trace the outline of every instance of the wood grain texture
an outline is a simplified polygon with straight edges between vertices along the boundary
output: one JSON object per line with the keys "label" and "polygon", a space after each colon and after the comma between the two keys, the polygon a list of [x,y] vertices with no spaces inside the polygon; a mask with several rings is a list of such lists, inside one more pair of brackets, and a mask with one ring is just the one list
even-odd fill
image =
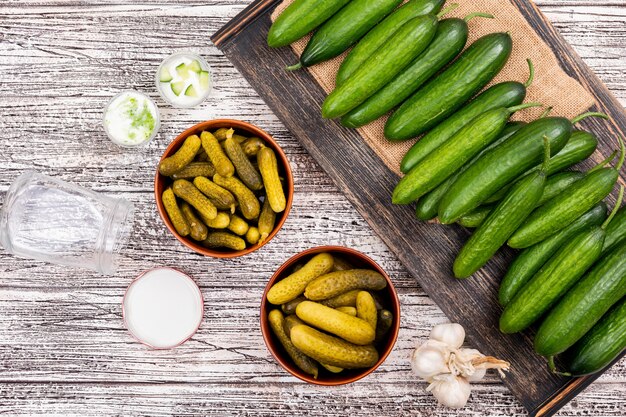
{"label": "wood grain texture", "polygon": [[[410,372],[408,358],[417,340],[426,337],[432,325],[448,320],[314,160],[208,38],[246,6],[249,0],[142,0],[134,3],[115,0],[4,0],[0,5],[0,201],[12,180],[29,167],[109,194],[125,196],[138,206],[133,241],[124,251],[121,271],[113,277],[15,258],[0,250],[0,413],[8,415],[266,415],[323,414],[328,416],[361,415],[490,416],[525,415],[523,407],[493,374],[476,386],[468,407],[460,411],[437,408],[434,400]],[[393,354],[377,372],[357,384],[330,390],[306,385],[287,375],[272,359],[264,346],[257,324],[259,299],[267,279],[282,262],[302,249],[327,243],[353,247],[372,257],[390,274],[400,294],[403,311],[401,334]],[[200,120],[231,116],[257,124],[274,135],[286,151],[294,171],[297,192],[292,212],[285,226],[270,245],[244,259],[217,261],[192,254],[169,235],[157,216],[152,189],[153,169],[162,151],[176,134]],[[188,343],[173,351],[153,352],[134,342],[122,327],[120,302],[126,287],[140,271],[159,265],[180,266],[197,280],[206,299],[204,322],[198,334]],[[536,3],[622,103],[626,104],[625,1],[542,0]],[[161,133],[145,150],[127,153],[110,144],[100,126],[102,107],[113,94],[124,88],[138,88],[157,100],[162,116]],[[193,110],[172,109],[157,96],[153,75],[162,58],[182,48],[202,53],[213,69],[217,86],[209,101]],[[626,364],[623,360],[559,412],[564,416],[626,416]]]}

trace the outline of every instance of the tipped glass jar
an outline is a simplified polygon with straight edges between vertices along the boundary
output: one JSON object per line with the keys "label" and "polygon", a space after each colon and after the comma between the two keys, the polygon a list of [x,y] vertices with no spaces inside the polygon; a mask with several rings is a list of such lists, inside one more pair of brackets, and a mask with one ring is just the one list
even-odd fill
{"label": "tipped glass jar", "polygon": [[7,193],[3,207],[0,213],[0,243],[9,253],[19,256],[68,266],[88,268],[107,275],[116,273],[120,253],[130,234],[133,218],[133,205],[126,200],[102,195],[82,187],[32,171],[27,171],[14,181]]}
{"label": "tipped glass jar", "polygon": [[206,99],[212,88],[212,82],[210,69],[206,61],[198,55],[190,52],[180,52],[169,56],[162,62],[157,71],[156,80],[156,86],[162,98],[170,104],[175,107],[189,108],[198,105]]}

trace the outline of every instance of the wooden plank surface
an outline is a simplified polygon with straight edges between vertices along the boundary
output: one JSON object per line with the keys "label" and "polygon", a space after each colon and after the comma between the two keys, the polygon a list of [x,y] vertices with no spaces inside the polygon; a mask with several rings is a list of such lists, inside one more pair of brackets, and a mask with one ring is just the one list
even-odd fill
{"label": "wooden plank surface", "polygon": [[[29,167],[107,193],[124,196],[138,205],[133,241],[126,251],[120,272],[112,278],[12,257],[0,250],[0,413],[11,415],[293,415],[308,412],[331,416],[356,415],[499,416],[525,414],[523,408],[496,376],[476,385],[469,406],[460,411],[437,408],[433,399],[410,372],[408,358],[417,339],[425,337],[433,324],[445,322],[446,318],[310,156],[220,52],[208,42],[208,36],[241,11],[249,1],[147,1],[11,0],[0,3],[0,199],[13,179]],[[289,376],[269,357],[258,328],[258,302],[267,278],[286,259],[300,250],[323,244],[338,244],[353,247],[373,257],[392,277],[400,294],[403,309],[402,328],[394,353],[378,371],[359,383],[330,390],[306,385]],[[284,147],[294,169],[296,193],[293,210],[282,232],[262,251],[240,260],[218,261],[191,254],[166,232],[156,213],[152,192],[153,170],[162,150],[177,133],[200,120],[230,116],[253,122],[272,133]],[[197,336],[174,351],[152,352],[133,342],[122,326],[120,301],[126,286],[139,271],[158,265],[180,266],[197,279],[207,300],[204,322]],[[625,1],[542,0],[537,4],[619,99],[626,104]],[[125,152],[109,144],[100,126],[101,109],[112,94],[124,88],[137,88],[157,99],[163,120],[161,134],[144,152]],[[168,108],[154,91],[154,71],[164,56],[180,49],[192,49],[205,55],[215,73],[216,89],[210,100],[195,110]],[[561,411],[560,415],[626,416],[626,364],[623,360]]]}

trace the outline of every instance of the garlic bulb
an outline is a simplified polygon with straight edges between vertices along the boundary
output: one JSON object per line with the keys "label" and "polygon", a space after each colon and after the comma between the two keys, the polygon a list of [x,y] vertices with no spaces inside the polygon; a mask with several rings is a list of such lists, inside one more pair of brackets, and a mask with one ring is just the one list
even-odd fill
{"label": "garlic bulb", "polygon": [[441,404],[453,408],[462,408],[467,402],[471,392],[470,382],[475,382],[480,380],[485,376],[487,369],[497,369],[501,376],[505,377],[503,371],[509,369],[509,363],[483,354],[475,349],[461,348],[465,337],[465,332],[460,324],[439,324],[432,329],[429,339],[425,343],[418,345],[411,358],[411,368],[416,375],[430,383],[427,390],[433,394]]}
{"label": "garlic bulb", "polygon": [[439,341],[445,343],[450,346],[451,349],[459,349],[462,345],[464,341],[465,337],[465,333],[464,329],[460,324],[454,323],[450,323],[448,324],[441,324],[434,326],[430,333],[430,339]]}
{"label": "garlic bulb", "polygon": [[471,388],[469,382],[465,378],[451,374],[442,374],[434,377],[432,383],[428,386],[426,390],[431,392],[435,397],[439,403],[447,407],[454,408],[461,408],[465,406],[469,398],[471,392]]}
{"label": "garlic bulb", "polygon": [[480,368],[476,369],[476,367],[471,375],[469,375],[465,376],[468,382],[477,382],[482,380],[486,374],[487,369],[483,368]]}
{"label": "garlic bulb", "polygon": [[447,364],[449,359],[450,352],[444,343],[433,340],[428,340],[427,342],[417,348],[412,355],[411,366],[414,373],[421,378],[430,381],[433,376],[443,373],[447,373],[450,372]]}

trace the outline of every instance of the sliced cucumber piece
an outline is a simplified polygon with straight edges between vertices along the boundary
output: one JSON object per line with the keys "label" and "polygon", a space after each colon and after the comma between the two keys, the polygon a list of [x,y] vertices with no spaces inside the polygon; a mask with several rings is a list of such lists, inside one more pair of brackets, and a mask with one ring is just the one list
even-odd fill
{"label": "sliced cucumber piece", "polygon": [[206,71],[201,71],[199,74],[199,82],[200,86],[203,90],[207,90],[209,88],[210,78],[209,73]]}
{"label": "sliced cucumber piece", "polygon": [[167,67],[165,67],[165,66],[161,68],[159,76],[160,82],[170,82],[173,78],[169,71]]}
{"label": "sliced cucumber piece", "polygon": [[183,62],[176,67],[177,74],[184,80],[187,80],[189,77],[189,66]]}
{"label": "sliced cucumber piece", "polygon": [[193,85],[189,85],[186,90],[185,93],[186,96],[193,97],[198,97],[198,94],[196,90]]}
{"label": "sliced cucumber piece", "polygon": [[196,73],[200,73],[202,70],[200,63],[198,60],[194,60],[188,65],[188,69]]}
{"label": "sliced cucumber piece", "polygon": [[179,96],[183,90],[185,86],[186,82],[184,81],[177,81],[179,82],[174,82],[170,84],[172,90],[176,96]]}

